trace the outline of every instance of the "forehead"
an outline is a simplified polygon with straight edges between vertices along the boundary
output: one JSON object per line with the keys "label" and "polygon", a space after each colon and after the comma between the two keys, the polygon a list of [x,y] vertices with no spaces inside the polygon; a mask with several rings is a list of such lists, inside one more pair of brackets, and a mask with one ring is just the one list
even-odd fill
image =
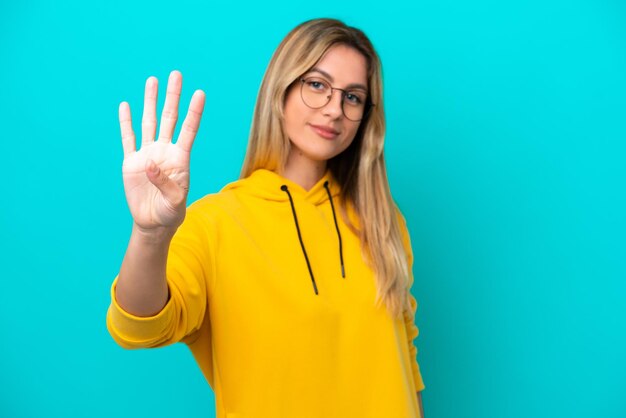
{"label": "forehead", "polygon": [[357,84],[368,85],[367,72],[367,62],[365,56],[357,50],[349,46],[339,44],[331,47],[326,52],[314,66],[310,71],[317,69],[327,74],[331,80],[337,87]]}

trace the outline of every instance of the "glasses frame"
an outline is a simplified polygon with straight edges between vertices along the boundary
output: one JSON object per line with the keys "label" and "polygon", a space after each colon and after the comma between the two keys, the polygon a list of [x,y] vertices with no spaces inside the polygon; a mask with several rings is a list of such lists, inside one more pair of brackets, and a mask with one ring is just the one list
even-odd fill
{"label": "glasses frame", "polygon": [[[367,98],[364,105],[363,113],[361,118],[357,120],[352,119],[347,116],[344,107],[345,97],[348,92],[346,89],[337,88],[332,86],[326,81],[317,77],[301,77],[299,81],[301,82],[300,91],[301,98],[304,104],[308,107],[312,109],[320,109],[324,107],[330,103],[334,91],[337,90],[341,92],[341,106],[342,114],[349,120],[355,122],[359,122],[365,119],[369,114],[370,109],[376,105],[371,102],[368,92]],[[305,82],[311,79],[319,79],[324,82],[329,86],[331,90],[330,94],[326,103],[318,107],[314,107],[310,105],[304,100],[303,91]]]}

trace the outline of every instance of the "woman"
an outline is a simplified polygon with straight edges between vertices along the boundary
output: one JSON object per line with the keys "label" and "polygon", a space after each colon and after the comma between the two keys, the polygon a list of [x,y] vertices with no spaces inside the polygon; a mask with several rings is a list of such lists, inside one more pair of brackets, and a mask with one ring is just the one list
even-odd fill
{"label": "woman", "polygon": [[120,104],[120,120],[124,152],[123,177],[127,200],[135,223],[119,275],[111,287],[112,302],[107,315],[107,328],[117,343],[126,348],[157,347],[181,341],[187,344],[216,395],[217,417],[422,417],[420,392],[424,387],[416,360],[414,315],[417,301],[410,295],[412,254],[404,220],[391,199],[383,157],[384,119],[380,60],[364,33],[333,19],[317,19],[300,24],[285,37],[272,58],[261,85],[240,180],[229,184],[216,194],[207,195],[186,208],[190,152],[200,121],[205,98],[202,91],[195,91],[177,143],[172,143],[182,79],[178,71],[170,74],[159,136],[155,142],[157,79],[147,79],[141,149],[136,151],[128,104]]}

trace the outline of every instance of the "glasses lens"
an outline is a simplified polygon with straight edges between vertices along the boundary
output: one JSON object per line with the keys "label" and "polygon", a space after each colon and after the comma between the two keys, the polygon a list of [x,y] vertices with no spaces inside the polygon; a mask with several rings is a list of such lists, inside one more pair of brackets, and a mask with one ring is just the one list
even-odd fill
{"label": "glasses lens", "polygon": [[312,78],[306,78],[302,84],[302,99],[306,105],[312,108],[320,108],[326,105],[330,101],[331,93],[330,85],[322,79]]}
{"label": "glasses lens", "polygon": [[[332,96],[333,89],[325,80],[313,77],[302,80],[301,93],[302,99],[307,106],[316,109],[321,108],[328,104]],[[357,89],[356,91],[342,91],[342,107],[344,115],[348,119],[354,121],[359,121],[363,118],[367,97],[366,93]]]}
{"label": "glasses lens", "polygon": [[366,101],[367,99],[365,93],[360,91],[356,92],[349,91],[345,93],[344,98],[342,103],[344,115],[350,120],[354,121],[358,121],[362,119],[364,113]]}

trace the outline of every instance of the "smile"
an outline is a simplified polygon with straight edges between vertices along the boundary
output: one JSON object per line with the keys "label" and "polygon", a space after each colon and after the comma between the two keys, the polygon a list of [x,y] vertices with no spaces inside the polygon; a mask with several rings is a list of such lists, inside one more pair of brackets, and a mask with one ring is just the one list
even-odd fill
{"label": "smile", "polygon": [[322,126],[316,125],[312,125],[311,123],[310,127],[311,125],[312,130],[320,136],[326,139],[335,139],[339,134],[340,133],[331,128],[327,128]]}

